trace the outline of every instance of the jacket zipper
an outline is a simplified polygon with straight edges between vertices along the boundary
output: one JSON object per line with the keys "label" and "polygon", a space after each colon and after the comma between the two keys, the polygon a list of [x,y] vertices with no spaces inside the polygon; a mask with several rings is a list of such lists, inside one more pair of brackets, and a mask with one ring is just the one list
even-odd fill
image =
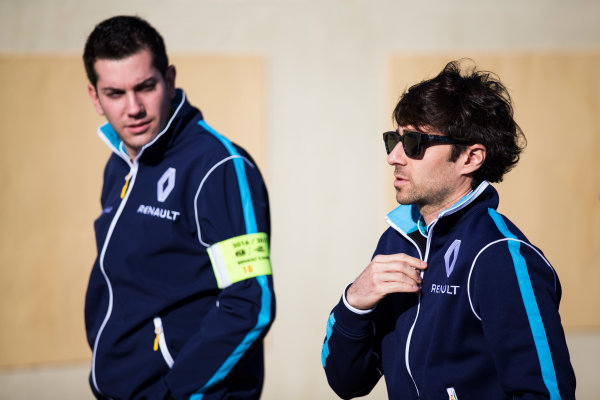
{"label": "jacket zipper", "polygon": [[[409,354],[412,335],[418,319],[420,311],[422,293],[423,292],[419,291],[418,296],[418,302],[416,315],[408,335],[405,350],[405,362],[408,373],[415,387],[417,393],[417,397],[420,398],[420,393],[417,385],[410,368],[409,359]],[[428,230],[427,241],[426,245],[425,254],[422,260],[426,262],[428,258],[429,254],[430,244],[433,232],[433,228],[437,222],[437,218],[431,225]],[[423,279],[425,271],[421,271],[420,275],[421,279]],[[415,245],[419,251],[420,255],[420,249]]]}
{"label": "jacket zipper", "polygon": [[120,196],[122,200],[109,228],[109,230],[106,236],[99,261],[101,271],[104,278],[107,283],[109,294],[109,302],[106,315],[97,334],[93,349],[92,367],[91,375],[93,384],[98,393],[102,393],[99,389],[97,384],[95,371],[96,357],[96,351],[100,337],[108,321],[112,312],[113,302],[113,296],[112,287],[104,268],[104,258],[108,243],[111,237],[116,224],[131,192],[130,187],[133,187],[138,168],[138,161],[146,148],[155,142],[167,131],[185,103],[186,98],[185,92],[181,91],[181,100],[166,125],[153,140],[142,147],[132,164],[128,156],[123,154],[108,141],[100,128],[98,132],[102,140],[117,154],[126,162],[131,166],[130,171],[125,178],[125,183]]}
{"label": "jacket zipper", "polygon": [[102,393],[98,386],[96,375],[96,354],[99,341],[102,334],[112,313],[113,303],[113,292],[111,283],[107,275],[104,264],[104,259],[106,254],[107,248],[117,223],[130,195],[131,190],[127,190],[131,181],[131,188],[133,187],[138,167],[137,161],[131,167],[130,171],[125,179],[126,181],[121,193],[121,201],[107,232],[99,259],[99,266],[102,274],[107,284],[109,294],[109,298],[107,312],[103,321],[97,333],[93,349],[92,365],[91,372],[92,380],[94,387],[98,393]]}
{"label": "jacket zipper", "polygon": [[174,361],[168,349],[165,336],[161,318],[159,317],[154,317],[155,334],[156,334],[154,342],[153,350],[156,351],[160,350],[164,360],[169,367],[172,368]]}
{"label": "jacket zipper", "polygon": [[[434,227],[439,219],[442,217],[455,212],[461,209],[469,204],[485,190],[489,184],[486,180],[473,191],[468,194],[458,204],[440,213],[428,229],[428,234],[426,246],[425,257],[422,257],[420,249],[413,240],[400,229],[388,218],[386,219],[390,225],[412,243],[417,249],[423,261],[427,261],[429,255],[430,245]],[[418,388],[411,371],[409,363],[409,352],[412,335],[414,329],[419,315],[422,292],[419,292],[418,297],[418,303],[416,315],[408,335],[405,350],[405,362],[407,370],[417,392],[417,397],[420,398],[420,394]],[[421,271],[420,275],[423,280],[424,275],[424,271]]]}

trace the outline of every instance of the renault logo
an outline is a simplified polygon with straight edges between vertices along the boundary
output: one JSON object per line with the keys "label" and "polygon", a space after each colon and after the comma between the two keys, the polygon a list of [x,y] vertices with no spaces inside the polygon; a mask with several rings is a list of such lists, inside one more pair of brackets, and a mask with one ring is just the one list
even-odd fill
{"label": "renault logo", "polygon": [[460,248],[461,240],[456,239],[450,246],[446,252],[444,256],[446,272],[448,278],[449,278],[454,269],[458,254]]}
{"label": "renault logo", "polygon": [[171,167],[167,169],[167,170],[157,182],[157,198],[159,202],[164,202],[168,197],[173,189],[175,185],[175,181],[176,169]]}

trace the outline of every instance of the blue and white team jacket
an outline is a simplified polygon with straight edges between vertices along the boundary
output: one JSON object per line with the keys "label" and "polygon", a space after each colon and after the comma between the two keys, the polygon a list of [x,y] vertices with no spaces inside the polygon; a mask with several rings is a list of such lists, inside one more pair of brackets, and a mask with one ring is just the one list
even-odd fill
{"label": "blue and white team jacket", "polygon": [[[343,298],[330,314],[322,354],[322,362],[330,385],[341,398],[351,398],[368,394],[383,374],[390,399],[464,400],[537,399],[575,399],[575,379],[558,310],[561,296],[561,287],[554,270],[545,258],[510,221],[497,212],[498,196],[494,188],[485,182],[452,207],[439,214],[438,218],[427,227],[423,226],[417,208],[413,206],[400,206],[389,214],[387,220],[391,227],[380,238],[375,254],[404,253],[427,261],[420,294],[396,293],[384,298],[372,312],[360,314],[345,306]],[[422,240],[423,253],[417,243]]]}
{"label": "blue and white team jacket", "polygon": [[93,352],[90,384],[97,398],[128,399],[259,399],[263,378],[263,339],[274,319],[275,303],[268,249],[270,226],[267,192],[258,169],[245,151],[217,133],[205,123],[200,112],[187,102],[183,91],[177,90],[173,115],[164,130],[141,150],[135,162],[131,162],[113,129],[107,123],[99,129],[99,134],[113,152],[105,168],[101,202],[103,211],[95,223],[98,256],[92,270],[86,297],[85,318],[88,340]]}

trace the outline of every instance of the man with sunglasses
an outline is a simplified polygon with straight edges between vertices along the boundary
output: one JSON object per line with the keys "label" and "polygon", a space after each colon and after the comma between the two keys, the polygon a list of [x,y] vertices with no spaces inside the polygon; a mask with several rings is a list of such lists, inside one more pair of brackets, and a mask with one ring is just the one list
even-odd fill
{"label": "man with sunglasses", "polygon": [[575,379],[558,310],[561,287],[555,272],[540,250],[533,246],[514,224],[496,211],[500,199],[490,182],[498,182],[517,163],[524,144],[524,136],[514,120],[510,97],[501,83],[493,74],[472,69],[464,71],[460,62],[450,62],[436,78],[411,86],[394,109],[394,117],[399,129],[383,134],[388,163],[394,167],[394,185],[399,206],[386,216],[390,227],[381,237],[371,262],[347,288],[329,317],[322,353],[322,362],[330,385],[341,398],[350,398],[367,395],[384,374],[389,397],[393,399],[575,399]]}

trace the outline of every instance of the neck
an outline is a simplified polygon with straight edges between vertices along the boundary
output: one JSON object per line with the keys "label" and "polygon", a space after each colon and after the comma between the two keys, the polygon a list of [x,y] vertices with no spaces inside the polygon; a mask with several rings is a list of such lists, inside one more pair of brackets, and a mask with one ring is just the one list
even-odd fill
{"label": "neck", "polygon": [[139,152],[139,149],[136,149],[129,146],[125,144],[123,144],[124,148],[132,163],[136,161],[135,160]]}

